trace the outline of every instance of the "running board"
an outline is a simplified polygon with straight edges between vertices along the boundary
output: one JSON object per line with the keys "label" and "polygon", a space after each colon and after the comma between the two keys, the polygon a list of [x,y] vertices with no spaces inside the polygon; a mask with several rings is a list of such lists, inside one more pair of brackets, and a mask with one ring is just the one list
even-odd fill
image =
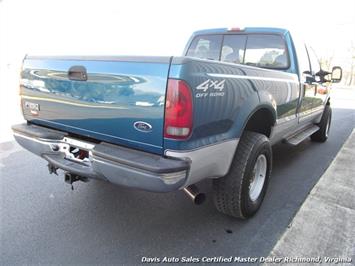
{"label": "running board", "polygon": [[286,143],[295,146],[297,145],[314,133],[320,129],[319,126],[315,125],[308,127],[306,129],[299,132],[297,134],[290,137],[284,140],[285,142]]}

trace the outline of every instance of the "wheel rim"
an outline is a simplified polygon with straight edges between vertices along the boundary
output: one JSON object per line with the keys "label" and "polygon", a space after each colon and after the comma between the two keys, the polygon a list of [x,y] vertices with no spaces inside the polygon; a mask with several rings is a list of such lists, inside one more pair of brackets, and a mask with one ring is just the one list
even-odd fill
{"label": "wheel rim", "polygon": [[253,170],[251,182],[249,188],[249,196],[252,201],[256,201],[259,197],[261,193],[264,186],[266,176],[267,168],[267,159],[265,155],[264,154],[260,154],[257,159]]}
{"label": "wheel rim", "polygon": [[327,138],[328,138],[330,126],[330,123],[331,121],[329,116],[328,119],[326,126],[325,134]]}

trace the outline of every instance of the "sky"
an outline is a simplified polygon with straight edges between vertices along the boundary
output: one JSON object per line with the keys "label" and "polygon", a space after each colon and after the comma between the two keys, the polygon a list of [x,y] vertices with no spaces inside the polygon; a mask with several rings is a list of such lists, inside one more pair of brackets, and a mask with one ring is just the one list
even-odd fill
{"label": "sky", "polygon": [[319,57],[334,57],[333,62],[345,65],[350,63],[349,50],[352,41],[355,47],[355,0],[321,1],[282,1],[274,0],[262,1],[250,0],[246,1],[226,0],[181,0],[177,1],[159,0],[143,0],[115,1],[103,0],[97,1],[65,0],[53,1],[37,0],[0,0],[0,67],[18,66],[25,54],[58,55],[180,55],[189,37],[193,31],[207,28],[261,26],[270,26],[287,28],[297,32],[313,47]]}

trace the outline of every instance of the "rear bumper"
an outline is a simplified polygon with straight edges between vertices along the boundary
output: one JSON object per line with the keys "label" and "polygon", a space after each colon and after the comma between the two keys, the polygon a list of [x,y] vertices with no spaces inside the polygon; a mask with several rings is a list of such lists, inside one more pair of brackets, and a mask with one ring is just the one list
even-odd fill
{"label": "rear bumper", "polygon": [[[112,183],[124,186],[157,192],[167,192],[179,189],[184,186],[190,167],[190,161],[182,159],[167,158],[157,155],[102,142],[98,144],[69,138],[65,132],[58,131],[34,125],[20,124],[12,127],[16,141],[26,149],[43,158],[48,161],[51,165],[70,173],[85,177],[106,180]],[[88,161],[83,162],[67,159],[66,152],[70,146],[89,151]]]}

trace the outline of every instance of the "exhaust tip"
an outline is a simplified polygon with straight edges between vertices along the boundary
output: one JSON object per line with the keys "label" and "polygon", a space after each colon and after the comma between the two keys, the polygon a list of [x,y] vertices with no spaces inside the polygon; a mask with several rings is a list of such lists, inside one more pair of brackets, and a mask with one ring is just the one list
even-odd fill
{"label": "exhaust tip", "polygon": [[207,196],[203,193],[200,193],[196,185],[191,185],[187,187],[186,187],[183,189],[184,191],[187,195],[193,202],[196,205],[200,205],[205,201],[206,197]]}
{"label": "exhaust tip", "polygon": [[204,193],[200,193],[196,195],[194,200],[194,204],[196,205],[200,205],[205,202],[206,198],[206,195]]}

